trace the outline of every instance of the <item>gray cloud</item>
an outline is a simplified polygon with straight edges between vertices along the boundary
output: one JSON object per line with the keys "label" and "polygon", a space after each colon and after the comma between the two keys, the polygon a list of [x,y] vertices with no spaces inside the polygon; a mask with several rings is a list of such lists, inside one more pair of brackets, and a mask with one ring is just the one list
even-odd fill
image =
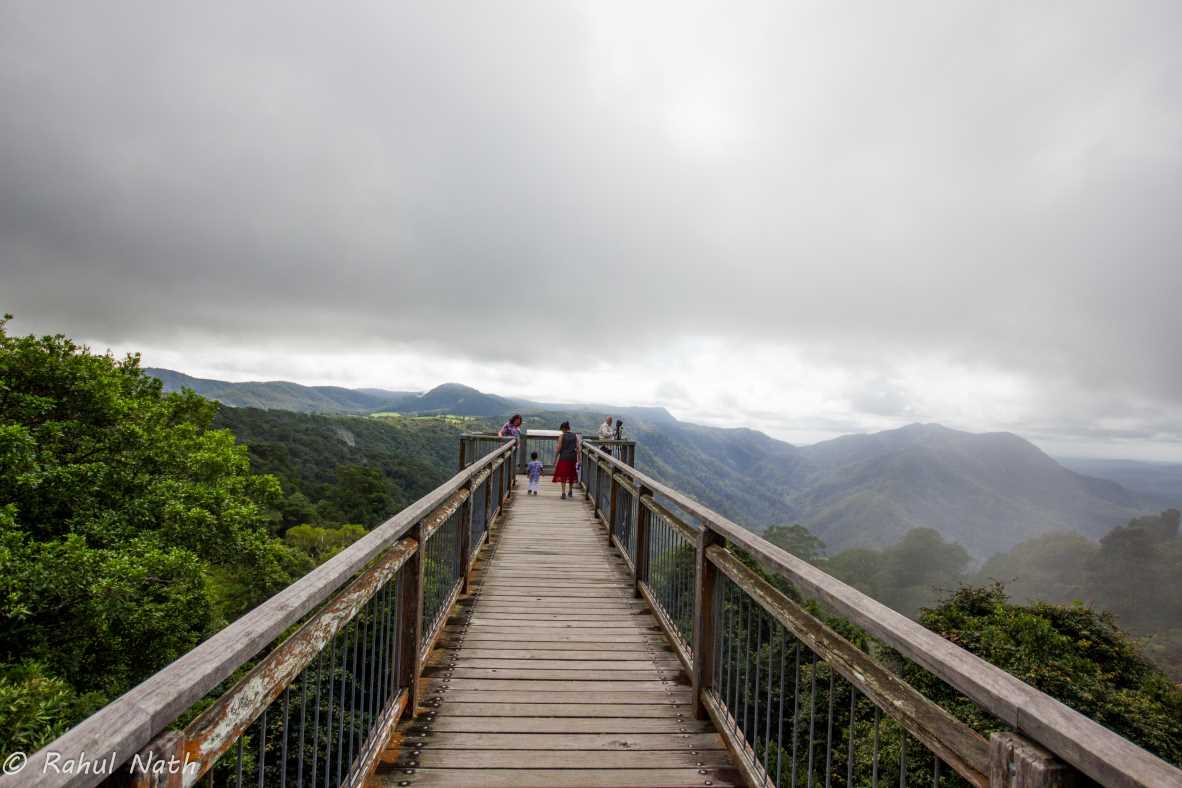
{"label": "gray cloud", "polygon": [[[253,3],[246,7],[201,3],[114,2],[61,8],[42,2],[8,2],[0,11],[0,304],[39,327],[121,343],[382,351],[394,346],[495,362],[518,358],[522,347],[621,347],[658,354],[670,339],[705,335],[740,344],[758,338],[886,381],[899,358],[939,358],[1047,380],[1046,393],[1072,387],[1098,392],[1118,410],[1129,397],[1149,401],[1171,426],[1182,405],[1182,223],[1177,220],[1182,192],[1182,5],[1164,2],[1052,4],[684,4],[648,6],[549,3]],[[899,390],[871,385],[851,406],[871,414],[912,412]]]}

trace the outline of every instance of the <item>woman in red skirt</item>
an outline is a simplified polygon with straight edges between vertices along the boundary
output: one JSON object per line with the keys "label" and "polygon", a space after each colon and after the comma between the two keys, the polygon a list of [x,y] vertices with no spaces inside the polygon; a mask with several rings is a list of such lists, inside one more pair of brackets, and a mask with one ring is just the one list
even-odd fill
{"label": "woman in red skirt", "polygon": [[561,435],[557,438],[556,461],[553,482],[561,484],[562,499],[573,498],[573,487],[577,480],[576,463],[581,445],[578,436],[571,431],[570,422],[564,422],[560,425]]}

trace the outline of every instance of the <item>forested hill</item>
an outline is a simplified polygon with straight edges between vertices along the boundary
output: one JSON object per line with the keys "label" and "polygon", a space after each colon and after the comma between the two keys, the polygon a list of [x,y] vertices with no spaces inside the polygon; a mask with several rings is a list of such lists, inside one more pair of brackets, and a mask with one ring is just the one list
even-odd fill
{"label": "forested hill", "polygon": [[[1093,539],[1139,515],[1160,510],[1158,499],[1142,499],[1114,482],[1089,477],[1064,468],[1028,441],[1009,433],[970,434],[933,424],[919,424],[868,435],[850,435],[808,446],[794,446],[751,429],[710,427],[679,421],[660,408],[552,405],[498,396],[457,384],[445,384],[421,394],[299,386],[291,383],[232,383],[201,381],[200,393],[231,404],[266,392],[266,408],[286,408],[313,412],[369,410],[481,417],[493,428],[514,411],[525,414],[527,428],[553,428],[567,418],[583,433],[593,434],[605,412],[624,417],[627,435],[638,440],[638,463],[653,475],[755,531],[786,522],[804,524],[833,550],[893,545],[914,528],[930,528],[965,547],[979,561],[1044,532],[1073,531]],[[185,376],[162,370],[149,370],[166,381],[166,387],[189,385]]]}
{"label": "forested hill", "polygon": [[284,381],[248,382],[237,383],[193,377],[176,371],[158,368],[146,368],[143,372],[161,380],[167,393],[188,388],[204,397],[235,407],[247,407],[284,410],[309,413],[368,413],[384,409],[392,402],[416,394],[409,392],[370,390],[365,391],[338,387],[322,386],[311,387]]}
{"label": "forested hill", "polygon": [[229,429],[247,448],[254,473],[274,474],[281,482],[284,494],[278,531],[282,534],[290,527],[305,524],[334,527],[346,523],[370,528],[438,486],[456,472],[458,437],[463,431],[485,429],[489,425],[478,420],[458,417],[338,416],[222,406],[214,417],[214,426]]}

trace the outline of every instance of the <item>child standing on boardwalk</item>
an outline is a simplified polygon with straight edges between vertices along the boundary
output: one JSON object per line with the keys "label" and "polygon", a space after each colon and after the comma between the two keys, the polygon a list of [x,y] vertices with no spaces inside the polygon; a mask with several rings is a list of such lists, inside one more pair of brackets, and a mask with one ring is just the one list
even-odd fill
{"label": "child standing on boardwalk", "polygon": [[531,460],[527,466],[527,471],[529,480],[527,494],[539,495],[540,477],[543,469],[543,465],[538,459],[538,452],[531,452]]}

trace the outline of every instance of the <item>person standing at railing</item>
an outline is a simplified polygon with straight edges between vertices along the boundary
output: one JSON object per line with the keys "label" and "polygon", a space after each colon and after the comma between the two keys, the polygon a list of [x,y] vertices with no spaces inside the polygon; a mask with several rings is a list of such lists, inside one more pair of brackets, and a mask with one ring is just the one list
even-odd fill
{"label": "person standing at railing", "polygon": [[581,447],[579,437],[571,431],[571,427],[569,421],[565,421],[560,425],[561,435],[557,438],[555,471],[552,481],[561,485],[561,499],[573,498],[573,486],[577,480],[576,463]]}
{"label": "person standing at railing", "polygon": [[507,437],[518,438],[520,434],[523,420],[521,414],[515,414],[499,429],[498,436],[503,438]]}
{"label": "person standing at railing", "polygon": [[613,419],[609,414],[600,426],[598,432],[598,438],[602,441],[611,440],[613,435]]}

